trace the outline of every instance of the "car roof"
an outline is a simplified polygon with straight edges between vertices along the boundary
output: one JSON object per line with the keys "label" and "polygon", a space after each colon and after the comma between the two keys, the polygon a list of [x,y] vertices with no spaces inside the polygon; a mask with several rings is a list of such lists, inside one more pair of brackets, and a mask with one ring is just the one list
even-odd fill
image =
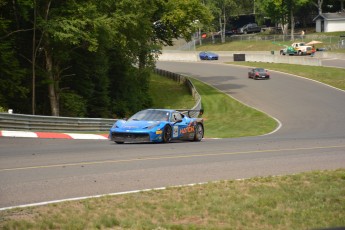
{"label": "car roof", "polygon": [[265,69],[260,67],[256,67],[258,68],[254,68],[254,70],[263,71],[265,71]]}
{"label": "car roof", "polygon": [[150,108],[152,109],[144,109],[146,110],[155,111],[159,111],[172,112],[176,112],[176,110],[170,109],[154,109]]}

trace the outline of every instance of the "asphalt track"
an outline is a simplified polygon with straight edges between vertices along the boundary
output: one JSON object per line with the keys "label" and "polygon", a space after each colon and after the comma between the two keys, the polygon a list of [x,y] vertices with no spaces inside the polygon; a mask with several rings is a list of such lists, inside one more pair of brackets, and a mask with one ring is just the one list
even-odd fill
{"label": "asphalt track", "polygon": [[276,132],[265,136],[225,139],[204,139],[201,143],[187,142],[176,142],[168,144],[126,144],[120,145],[104,140],[77,140],[0,137],[0,208],[42,202],[92,196],[104,194],[222,180],[274,175],[281,175],[313,170],[345,168],[345,92],[325,85],[298,77],[276,72],[271,73],[273,79],[256,81],[246,78],[248,68],[221,64],[216,62],[185,63],[179,62],[158,62],[157,67],[195,77],[213,86],[248,105],[263,111],[280,121],[281,126]]}

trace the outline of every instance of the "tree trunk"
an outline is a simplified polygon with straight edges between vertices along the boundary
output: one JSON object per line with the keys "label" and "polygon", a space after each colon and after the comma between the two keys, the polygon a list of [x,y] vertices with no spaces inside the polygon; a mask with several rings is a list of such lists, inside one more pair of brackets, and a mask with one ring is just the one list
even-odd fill
{"label": "tree trunk", "polygon": [[34,1],[34,10],[33,15],[34,13],[33,28],[32,47],[32,115],[35,115],[36,95],[36,74],[35,70],[36,66],[36,1]]}
{"label": "tree trunk", "polygon": [[225,36],[226,22],[225,8],[224,7],[223,14],[223,25],[222,29],[221,36],[222,43],[225,43]]}
{"label": "tree trunk", "polygon": [[221,29],[220,33],[221,41],[223,40],[222,35],[222,28],[223,30],[222,23],[222,16],[223,15],[219,14],[219,21],[220,31]]}
{"label": "tree trunk", "polygon": [[51,109],[51,115],[54,116],[59,116],[59,97],[58,88],[59,82],[58,77],[54,76],[53,67],[53,58],[49,47],[47,48],[46,46],[45,51],[46,66],[47,76],[49,80],[48,91],[49,89],[49,97]]}
{"label": "tree trunk", "polygon": [[291,27],[291,41],[294,41],[294,29],[295,25],[293,11],[293,7],[291,7],[290,12],[290,17],[291,21],[290,19]]}
{"label": "tree trunk", "polygon": [[318,0],[318,3],[315,5],[317,6],[319,15],[322,14],[322,10],[323,0]]}

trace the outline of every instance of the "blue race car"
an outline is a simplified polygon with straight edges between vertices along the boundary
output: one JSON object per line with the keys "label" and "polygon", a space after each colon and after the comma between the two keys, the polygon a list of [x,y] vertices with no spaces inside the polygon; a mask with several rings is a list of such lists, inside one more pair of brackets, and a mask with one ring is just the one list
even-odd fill
{"label": "blue race car", "polygon": [[116,121],[110,130],[109,139],[117,143],[117,144],[139,142],[160,142],[167,143],[173,140],[180,140],[201,141],[204,135],[204,127],[202,118],[193,118],[189,116],[191,112],[202,114],[202,110],[182,110],[160,109],[146,109],[135,114],[127,120],[120,120]]}
{"label": "blue race car", "polygon": [[205,52],[200,52],[199,55],[200,59],[203,60],[218,60],[219,58],[218,54],[212,52],[208,52],[204,51]]}

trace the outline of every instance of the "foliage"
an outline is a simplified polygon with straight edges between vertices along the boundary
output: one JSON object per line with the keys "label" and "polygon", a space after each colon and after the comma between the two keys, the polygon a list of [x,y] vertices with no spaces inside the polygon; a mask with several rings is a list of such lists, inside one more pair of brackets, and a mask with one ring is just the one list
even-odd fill
{"label": "foliage", "polygon": [[[239,11],[239,7],[240,3],[238,1],[230,0],[206,0],[205,4],[209,7],[212,12],[214,16],[214,23],[212,24],[219,26],[213,26],[217,28],[221,31],[221,36],[222,42],[224,42],[225,36],[225,31],[227,27],[227,22],[229,21],[230,17],[238,13]],[[210,29],[214,29],[216,28],[212,28]]]}
{"label": "foliage", "polygon": [[[80,114],[91,117],[99,117],[120,116],[150,106],[152,102],[148,94],[148,76],[154,65],[156,56],[153,50],[157,51],[164,45],[171,45],[173,39],[182,37],[189,40],[196,29],[193,22],[198,20],[204,24],[208,24],[211,18],[208,9],[197,0],[173,0],[169,1],[161,0],[107,0],[101,1],[85,0],[63,1],[41,0],[0,1],[0,56],[1,60],[0,79],[0,103],[23,113],[30,113],[59,115],[71,110],[71,106],[76,103],[75,110],[71,114]],[[84,104],[85,108],[81,110],[80,105]],[[29,107],[31,100],[33,108]]]}
{"label": "foliage", "polygon": [[26,80],[27,71],[24,67],[20,65],[20,57],[18,52],[20,48],[16,44],[16,39],[7,35],[10,28],[11,22],[10,20],[6,19],[10,11],[9,7],[9,3],[5,1],[1,1],[0,4],[0,103],[3,107],[14,108],[18,111],[25,108],[27,104],[30,104],[30,101],[28,100],[30,88],[30,81]]}
{"label": "foliage", "polygon": [[284,34],[287,34],[288,26],[287,26],[289,23],[291,30],[291,35],[295,34],[294,33],[295,21],[296,11],[297,13],[298,9],[307,4],[311,0],[259,0],[258,4],[257,4],[259,12],[264,13],[271,18],[273,22],[280,24],[282,30]]}
{"label": "foliage", "polygon": [[68,92],[66,93],[62,93],[60,97],[63,110],[62,109],[61,114],[62,116],[73,117],[85,117],[86,112],[86,108],[85,101],[82,97],[72,92]]}
{"label": "foliage", "polygon": [[0,112],[6,112],[6,109],[4,107],[0,106]]}

